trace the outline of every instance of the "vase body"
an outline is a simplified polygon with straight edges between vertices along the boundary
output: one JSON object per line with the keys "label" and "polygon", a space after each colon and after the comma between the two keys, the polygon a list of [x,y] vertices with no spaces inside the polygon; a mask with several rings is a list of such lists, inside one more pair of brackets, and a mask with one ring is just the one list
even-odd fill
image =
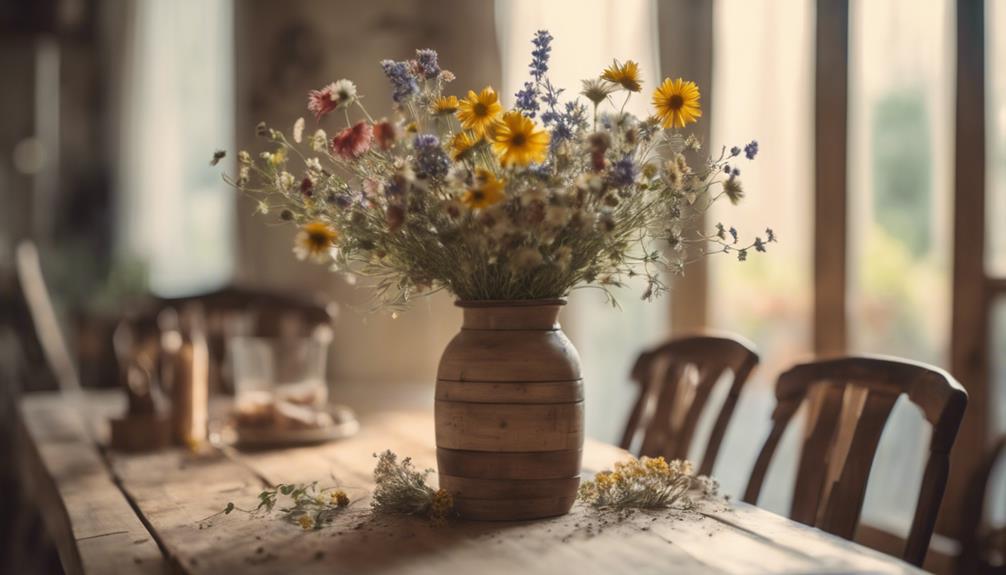
{"label": "vase body", "polygon": [[456,304],[463,308],[463,327],[448,345],[439,363],[435,409],[437,454],[440,486],[453,493],[457,512],[464,518],[479,520],[516,520],[555,516],[569,512],[578,490],[583,440],[583,392],[578,353],[558,325],[557,317],[564,300],[531,300],[503,302],[475,301]]}

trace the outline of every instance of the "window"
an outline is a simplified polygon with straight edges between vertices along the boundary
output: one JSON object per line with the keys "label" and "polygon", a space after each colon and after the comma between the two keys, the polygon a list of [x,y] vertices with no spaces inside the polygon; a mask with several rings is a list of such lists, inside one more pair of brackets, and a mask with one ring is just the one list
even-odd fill
{"label": "window", "polygon": [[[986,210],[986,267],[989,277],[1006,278],[1006,176],[1006,6],[995,0],[985,0],[987,97],[986,122],[987,130]],[[991,374],[990,402],[993,406],[990,425],[993,438],[1006,432],[1006,295],[1000,290],[991,308],[992,341],[989,355],[992,359]],[[993,476],[989,497],[990,505],[986,508],[992,512],[990,519],[994,525],[1006,525],[1006,465],[1000,463],[998,474]]]}
{"label": "window", "polygon": [[[949,0],[892,0],[880,3],[860,1],[850,4],[849,178],[848,301],[850,352],[890,354],[946,367],[949,357],[952,224],[954,83],[953,3]],[[899,533],[908,533],[926,458],[930,428],[919,410],[901,397],[892,414],[879,445],[863,510],[863,521]]]}
{"label": "window", "polygon": [[207,165],[216,149],[233,150],[233,14],[231,1],[225,0],[207,3],[199,0],[144,0],[133,4],[132,56],[126,76],[122,136],[123,173],[120,178],[120,244],[136,251],[125,255],[138,258],[147,265],[151,290],[162,295],[182,295],[220,286],[230,278],[233,269],[234,223],[234,202],[231,190],[221,180],[221,168]]}
{"label": "window", "polygon": [[[1006,228],[1003,224],[1006,220],[1006,7],[1000,2],[986,0],[986,43],[987,103],[986,117],[987,135],[987,210],[986,217],[987,227],[986,266],[990,276],[1006,277]],[[998,428],[1006,432],[1006,423]]]}

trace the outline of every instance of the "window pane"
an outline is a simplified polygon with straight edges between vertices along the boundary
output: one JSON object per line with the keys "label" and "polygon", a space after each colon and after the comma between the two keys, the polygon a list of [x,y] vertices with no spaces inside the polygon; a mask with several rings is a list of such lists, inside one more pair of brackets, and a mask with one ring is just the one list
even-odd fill
{"label": "window pane", "polygon": [[1006,275],[1006,224],[1006,173],[1006,5],[1000,1],[987,0],[985,9],[987,26],[986,39],[987,43],[986,60],[987,86],[987,165],[987,229],[986,264],[990,274],[1001,277]]}
{"label": "window pane", "polygon": [[122,246],[148,265],[151,290],[162,295],[184,295],[217,287],[229,281],[233,270],[234,234],[234,194],[221,179],[221,168],[209,166],[209,155],[216,149],[233,150],[233,11],[231,1],[206,3],[199,0],[180,0],[169,2],[146,0],[136,3],[132,52],[126,76],[124,143],[121,203]]}
{"label": "window pane", "polygon": [[[949,0],[889,0],[881,3],[858,0],[851,4],[850,22],[849,279],[848,291],[850,348],[855,352],[890,354],[945,366],[950,320],[951,235],[950,230],[953,148],[953,2]],[[903,534],[910,523],[923,468],[929,429],[918,410],[901,400],[892,415],[878,450],[862,517],[865,521]]]}
{"label": "window pane", "polygon": [[[760,151],[754,162],[742,158],[737,163],[748,197],[737,206],[719,205],[710,215],[710,226],[719,220],[749,236],[763,234],[765,227],[772,227],[780,239],[766,254],[754,254],[744,263],[730,256],[710,257],[710,322],[717,328],[741,334],[753,340],[763,360],[740,400],[714,471],[726,492],[736,496],[744,490],[752,464],[768,432],[771,412],[775,403],[773,391],[775,375],[811,351],[812,225],[813,2],[809,0],[718,0],[714,14],[714,61],[711,112],[707,117],[712,123],[711,151],[758,139]],[[775,511],[788,512],[790,482],[798,444],[781,446],[777,455],[779,474],[772,470],[760,503]]]}
{"label": "window pane", "polygon": [[[992,361],[992,383],[990,400],[993,406],[991,426],[993,439],[1006,432],[1006,296],[999,296],[992,307],[992,338],[990,350]],[[989,502],[986,506],[986,512],[991,513],[989,518],[994,525],[1006,525],[1006,463],[1000,463],[998,473],[993,479],[987,496]]]}

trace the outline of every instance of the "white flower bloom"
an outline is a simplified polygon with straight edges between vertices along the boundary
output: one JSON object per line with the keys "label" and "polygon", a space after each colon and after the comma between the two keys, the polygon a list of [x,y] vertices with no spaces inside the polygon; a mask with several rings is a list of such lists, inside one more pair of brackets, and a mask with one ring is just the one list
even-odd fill
{"label": "white flower bloom", "polygon": [[278,185],[282,191],[289,192],[293,188],[296,183],[296,178],[290,172],[283,171],[279,176],[278,181]]}
{"label": "white flower bloom", "polygon": [[310,145],[313,151],[319,153],[327,151],[328,143],[327,135],[324,130],[320,129],[313,134]]}
{"label": "white flower bloom", "polygon": [[305,126],[305,121],[303,117],[299,117],[295,122],[293,126],[292,134],[293,138],[296,143],[301,143],[303,138],[303,134]]}
{"label": "white flower bloom", "polygon": [[357,87],[353,82],[347,79],[341,79],[329,85],[329,95],[332,101],[336,103],[338,108],[348,107],[357,99]]}
{"label": "white flower bloom", "polygon": [[322,173],[323,169],[321,165],[320,161],[317,157],[313,157],[306,160],[305,163],[306,169],[313,174],[318,174]]}
{"label": "white flower bloom", "polygon": [[530,247],[525,247],[517,251],[511,259],[510,263],[516,270],[525,270],[537,267],[543,262],[543,258],[538,249]]}

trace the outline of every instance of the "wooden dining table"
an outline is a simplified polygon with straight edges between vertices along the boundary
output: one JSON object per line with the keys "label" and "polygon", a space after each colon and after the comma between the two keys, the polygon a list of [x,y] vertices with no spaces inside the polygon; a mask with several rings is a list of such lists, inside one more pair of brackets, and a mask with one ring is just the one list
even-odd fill
{"label": "wooden dining table", "polygon": [[[389,449],[422,467],[436,467],[432,409],[380,410],[361,414],[361,430],[355,437],[319,445],[262,451],[241,451],[219,442],[197,453],[180,447],[147,453],[118,453],[105,448],[108,416],[121,411],[124,401],[116,392],[87,392],[73,396],[50,393],[26,395],[19,402],[19,467],[67,574],[169,573],[214,574],[302,573],[393,574],[550,574],[677,573],[700,574],[807,573],[923,573],[907,563],[751,505],[722,498],[696,499],[693,507],[633,512],[599,511],[578,503],[568,515],[543,520],[516,522],[473,522],[454,519],[441,526],[421,517],[375,514],[370,509],[375,453]],[[312,482],[343,487],[352,501],[328,526],[307,530],[273,516],[250,515],[243,512],[221,513],[230,501],[240,508],[255,508],[260,491],[279,484]],[[583,477],[587,478],[628,455],[612,445],[588,439],[583,451]]]}

